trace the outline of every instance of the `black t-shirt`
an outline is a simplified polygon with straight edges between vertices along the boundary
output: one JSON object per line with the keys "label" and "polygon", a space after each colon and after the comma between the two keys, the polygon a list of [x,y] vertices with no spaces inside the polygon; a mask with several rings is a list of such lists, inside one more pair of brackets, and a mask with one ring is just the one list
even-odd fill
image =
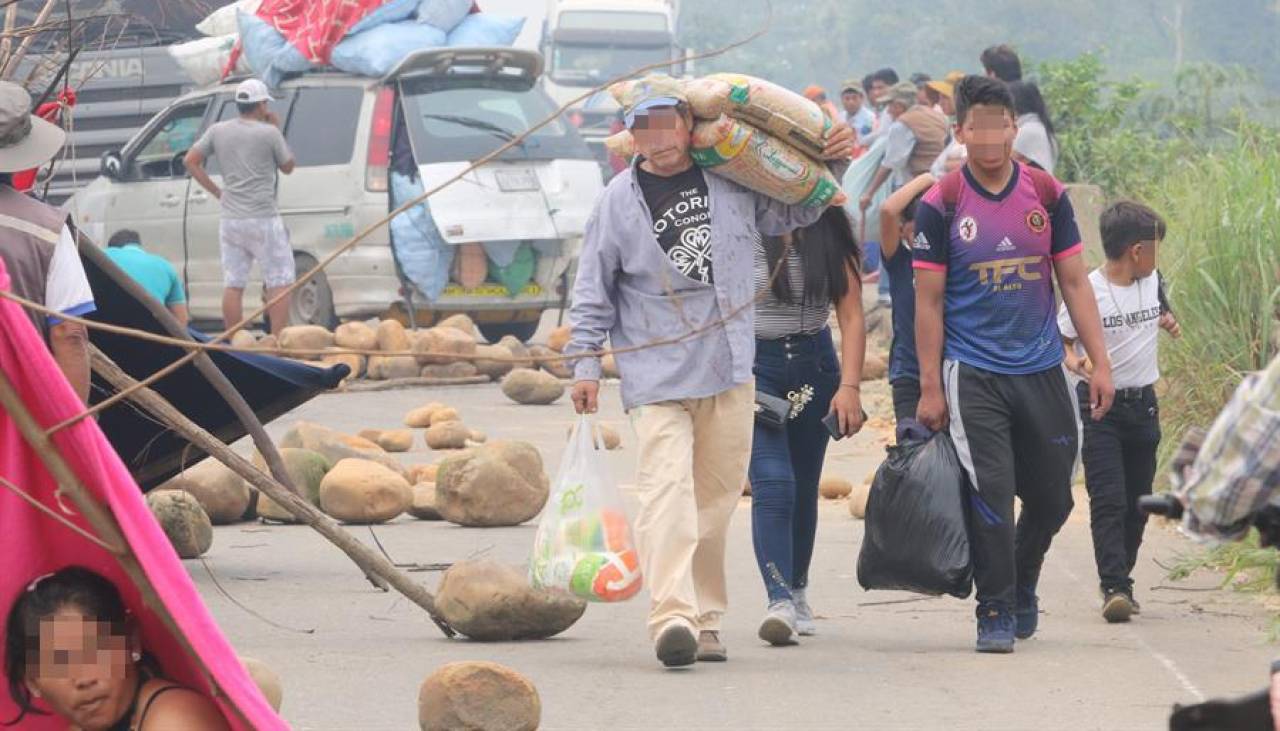
{"label": "black t-shirt", "polygon": [[714,283],[712,266],[711,229],[708,187],[702,170],[696,165],[675,176],[663,177],[649,173],[636,166],[638,181],[652,216],[654,236],[677,269],[692,280],[706,284]]}

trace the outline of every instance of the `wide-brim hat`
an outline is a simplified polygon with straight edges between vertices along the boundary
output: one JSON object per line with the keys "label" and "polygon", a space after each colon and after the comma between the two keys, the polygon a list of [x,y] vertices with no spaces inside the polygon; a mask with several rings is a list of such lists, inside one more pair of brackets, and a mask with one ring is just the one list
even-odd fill
{"label": "wide-brim hat", "polygon": [[914,106],[917,98],[917,88],[911,81],[905,81],[894,85],[884,92],[878,99],[878,103],[883,104],[888,104],[896,101],[908,107]]}
{"label": "wide-brim hat", "polygon": [[22,87],[10,82],[0,82],[0,173],[12,173],[36,168],[52,159],[64,147],[66,132],[58,126],[30,114],[31,102],[29,94]]}

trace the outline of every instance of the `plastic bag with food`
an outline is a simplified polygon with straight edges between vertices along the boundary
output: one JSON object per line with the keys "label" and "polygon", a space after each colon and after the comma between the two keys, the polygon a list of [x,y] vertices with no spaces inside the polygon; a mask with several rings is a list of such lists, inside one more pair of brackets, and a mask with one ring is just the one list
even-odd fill
{"label": "plastic bag with food", "polygon": [[604,447],[596,444],[594,423],[583,415],[573,428],[563,463],[536,533],[530,567],[530,583],[536,588],[553,588],[563,590],[585,600],[600,602],[618,602],[633,598],[643,587],[639,559],[618,488],[600,462],[599,451]]}
{"label": "plastic bag with food", "polygon": [[833,123],[816,103],[783,87],[763,79],[739,74],[715,74],[688,82],[685,86],[685,93],[694,115],[701,119],[715,119],[725,114],[763,130],[812,157],[820,158]]}

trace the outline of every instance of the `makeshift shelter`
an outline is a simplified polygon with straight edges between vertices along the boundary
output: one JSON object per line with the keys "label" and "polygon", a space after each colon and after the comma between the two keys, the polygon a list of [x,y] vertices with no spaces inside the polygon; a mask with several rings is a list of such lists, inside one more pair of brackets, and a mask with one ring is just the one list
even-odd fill
{"label": "makeshift shelter", "polygon": [[[42,432],[84,410],[22,308],[8,300],[0,300],[0,475],[5,481],[0,489],[0,620],[4,623],[13,601],[34,577],[71,565],[82,565],[113,580],[139,624],[145,649],[158,661],[166,677],[214,698],[234,729],[284,729],[288,726],[274,713],[219,630],[178,557],[144,503],[142,493],[94,420],[85,418],[44,438]],[[51,715],[24,718],[22,729],[62,729],[66,725]],[[0,694],[0,721],[16,717],[16,708],[6,694]],[[9,290],[9,275],[0,261],[0,289]]]}

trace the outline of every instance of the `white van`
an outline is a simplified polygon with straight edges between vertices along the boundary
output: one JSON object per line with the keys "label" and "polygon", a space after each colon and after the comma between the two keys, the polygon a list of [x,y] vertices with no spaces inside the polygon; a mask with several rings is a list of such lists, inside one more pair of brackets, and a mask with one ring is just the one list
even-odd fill
{"label": "white van", "polygon": [[[428,190],[550,115],[555,107],[538,83],[543,58],[532,50],[504,49],[429,49],[409,54],[387,78],[377,80],[334,72],[308,73],[283,83],[273,104],[298,165],[291,175],[279,175],[278,204],[293,244],[299,274],[391,211],[388,171],[415,169]],[[603,186],[601,171],[574,126],[556,118],[510,150],[430,198],[430,212],[446,244],[470,249],[472,264],[481,243],[528,242],[537,246],[536,274],[514,295],[492,278],[477,284],[475,273],[458,276],[459,255],[442,296],[430,303],[405,276],[387,225],[378,230],[299,289],[294,298],[290,321],[331,326],[342,320],[390,315],[426,324],[459,311],[471,314],[487,338],[531,337],[544,310],[564,305],[587,217]],[[236,115],[233,80],[184,95],[151,120],[122,150],[103,154],[101,176],[66,204],[80,226],[101,243],[120,228],[137,230],[146,248],[173,261],[187,284],[193,320],[219,322],[222,282],[218,240],[219,206],[183,169],[182,157],[208,126]],[[217,180],[219,167],[214,155],[207,168]]]}

